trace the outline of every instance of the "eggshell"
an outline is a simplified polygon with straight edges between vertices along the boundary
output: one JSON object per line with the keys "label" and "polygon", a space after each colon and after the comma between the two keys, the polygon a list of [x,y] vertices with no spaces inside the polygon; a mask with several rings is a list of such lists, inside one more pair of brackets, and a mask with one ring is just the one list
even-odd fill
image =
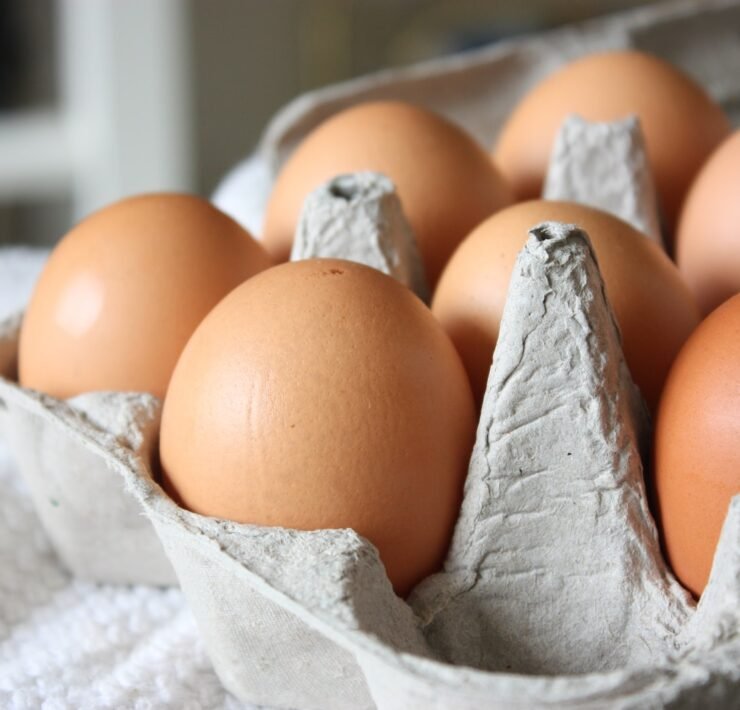
{"label": "eggshell", "polygon": [[39,279],[23,321],[19,350],[19,384],[64,399],[84,392],[100,390],[148,392],[162,398],[178,356],[197,325],[219,300],[244,280],[272,264],[266,252],[242,227],[204,200],[193,196],[176,194],[153,194],[126,199],[96,212],[71,230],[53,251]]}
{"label": "eggshell", "polygon": [[282,169],[268,203],[264,231],[264,245],[277,261],[288,259],[300,211],[305,197],[322,183],[339,174],[366,170],[384,173],[395,183],[405,212],[417,238],[429,284],[434,285],[447,260],[457,245],[472,228],[492,213],[511,202],[510,189],[483,149],[462,129],[430,111],[406,103],[386,101],[361,104],[338,113],[317,127],[300,145]]}
{"label": "eggshell", "polygon": [[654,481],[662,539],[669,562],[678,578],[690,591],[699,596],[706,586],[719,537],[733,495],[740,493],[740,295],[736,295],[721,306],[702,322],[681,350],[670,372],[660,403],[654,438]]}
{"label": "eggshell", "polygon": [[432,305],[432,310],[455,344],[464,362],[478,403],[482,401],[510,278],[517,254],[524,244],[530,227],[544,221],[575,223],[589,233],[604,278],[608,295],[621,329],[625,354],[632,375],[651,409],[655,408],[667,373],[677,352],[699,321],[699,313],[691,293],[674,265],[660,247],[625,222],[603,211],[573,203],[540,200],[517,204],[501,211],[481,224],[458,248],[441,277]]}
{"label": "eggshell", "polygon": [[556,134],[566,116],[575,113],[590,121],[612,121],[636,114],[641,122],[663,214],[670,238],[683,200],[693,177],[711,152],[730,133],[730,124],[720,107],[687,75],[661,59],[636,50],[619,50],[589,55],[566,65],[546,78],[528,93],[509,117],[500,134],[494,152],[494,158],[519,200],[539,197]]}
{"label": "eggshell", "polygon": [[404,286],[373,268],[342,260],[314,259],[277,266],[243,284],[219,304],[194,333],[177,366],[163,408],[160,450],[165,487],[181,505],[195,512],[245,523],[301,529],[352,528],[375,544],[396,592],[404,595],[420,580],[441,567],[457,516],[476,425],[474,404],[465,373],[455,349],[426,306]]}
{"label": "eggshell", "polygon": [[740,131],[736,131],[714,152],[702,169],[691,187],[680,218],[676,243],[676,259],[680,270],[695,294],[702,312],[707,314],[730,297],[740,291]]}

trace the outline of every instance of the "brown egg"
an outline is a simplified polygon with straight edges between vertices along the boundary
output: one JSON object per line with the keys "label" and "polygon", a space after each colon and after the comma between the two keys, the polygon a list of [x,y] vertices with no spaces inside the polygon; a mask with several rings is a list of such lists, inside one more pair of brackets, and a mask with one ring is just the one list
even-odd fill
{"label": "brown egg", "polygon": [[387,174],[396,185],[406,215],[417,237],[429,284],[433,286],[446,262],[457,245],[472,228],[492,213],[511,202],[510,190],[482,148],[460,128],[428,110],[400,102],[377,102],[361,104],[340,112],[320,125],[302,142],[281,171],[268,204],[264,232],[264,244],[277,261],[288,259],[300,210],[308,193],[337,174],[363,170],[371,170]]}
{"label": "brown egg", "polygon": [[692,79],[671,65],[653,56],[634,50],[623,50],[590,55],[568,64],[545,79],[527,94],[508,119],[499,137],[494,153],[496,162],[520,199],[539,197],[556,134],[567,115],[576,113],[591,121],[613,121],[635,113],[640,119],[663,214],[670,237],[681,205],[692,179],[709,154],[730,133],[730,125],[724,113]]}
{"label": "brown egg", "polygon": [[699,597],[707,583],[721,529],[732,497],[740,493],[740,295],[736,295],[722,305],[704,320],[682,348],[670,372],[661,400],[656,424],[654,446],[654,484],[657,497],[659,523],[669,563],[682,584]]}
{"label": "brown egg", "polygon": [[676,242],[676,258],[680,270],[695,294],[702,312],[707,314],[730,297],[740,291],[740,131],[736,131],[714,152],[702,169],[691,187],[680,218]]}
{"label": "brown egg", "polygon": [[24,318],[20,340],[19,383],[62,399],[94,390],[146,391],[162,398],[179,354],[197,325],[214,305],[238,284],[272,263],[263,248],[238,224],[204,200],[185,194],[153,194],[126,199],[96,212],[72,229],[53,251],[39,279]]}
{"label": "brown egg", "polygon": [[621,328],[626,361],[650,408],[654,411],[667,373],[676,353],[699,321],[698,310],[691,293],[671,261],[655,243],[623,221],[603,211],[572,203],[548,201],[531,201],[512,206],[498,213],[479,226],[458,248],[444,271],[433,299],[432,310],[455,343],[468,372],[478,404],[482,402],[512,270],[518,253],[524,245],[531,227],[548,220],[579,224],[591,238],[606,285],[607,293]]}
{"label": "brown egg", "polygon": [[318,259],[292,262],[266,271],[236,289],[213,310],[192,336],[178,364],[164,404],[160,449],[165,488],[185,507],[195,512],[241,522],[298,529],[353,528],[376,545],[396,592],[404,595],[418,582],[441,566],[457,516],[476,424],[473,398],[457,352],[426,306],[397,281],[367,266],[340,260]]}

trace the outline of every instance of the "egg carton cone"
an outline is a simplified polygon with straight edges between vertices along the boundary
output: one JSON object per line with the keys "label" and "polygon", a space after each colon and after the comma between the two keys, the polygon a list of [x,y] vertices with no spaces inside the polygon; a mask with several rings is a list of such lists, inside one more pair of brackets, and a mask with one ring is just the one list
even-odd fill
{"label": "egg carton cone", "polygon": [[662,246],[657,196],[651,171],[648,162],[644,139],[639,120],[636,116],[613,122],[590,122],[574,114],[564,121],[556,137],[543,189],[543,198],[549,200],[564,200],[582,203],[611,213],[627,222]]}
{"label": "egg carton cone", "polygon": [[108,583],[167,585],[176,584],[176,576],[151,523],[143,513],[140,504],[126,489],[113,461],[124,461],[129,469],[138,461],[150,462],[155,455],[161,405],[158,399],[148,394],[126,393],[89,393],[63,401],[21,387],[16,383],[18,339],[22,318],[19,314],[0,323],[0,433],[7,442],[28,486],[36,510],[58,556],[69,571],[79,578]]}
{"label": "egg carton cone", "polygon": [[351,530],[299,531],[234,523],[187,512],[166,497],[145,470],[118,465],[124,478],[152,520],[173,563],[219,678],[236,697],[260,705],[297,708],[423,708],[662,707],[730,706],[740,700],[740,608],[737,595],[740,570],[740,496],[732,503],[703,602],[696,606],[666,568],[646,502],[641,455],[648,433],[646,409],[625,365],[619,334],[587,234],[574,225],[547,223],[534,228],[515,266],[455,533],[443,570],[421,582],[406,601],[396,597],[374,546]]}
{"label": "egg carton cone", "polygon": [[402,209],[400,200],[391,179],[379,173],[367,171],[337,176],[311,192],[304,202],[291,251],[291,261],[316,257],[345,259],[365,264],[395,278],[415,292],[424,301],[429,303],[430,295],[415,237]]}
{"label": "egg carton cone", "polygon": [[[535,230],[517,263],[501,328],[499,356],[493,367],[456,532],[444,570],[421,583],[406,602],[395,596],[373,545],[350,530],[296,531],[245,525],[199,516],[177,507],[155,483],[152,465],[156,434],[156,399],[144,417],[127,417],[114,440],[112,423],[128,405],[109,408],[106,416],[90,406],[68,412],[64,404],[2,382],[5,410],[35,401],[64,436],[120,477],[151,519],[176,570],[220,679],[238,698],[270,706],[304,708],[363,707],[497,708],[581,705],[587,707],[693,706],[710,698],[725,705],[740,697],[738,593],[740,508],[736,499],[723,533],[709,585],[698,610],[664,567],[645,502],[640,453],[646,434],[645,411],[622,358],[619,337],[587,237],[575,226],[545,225]],[[2,375],[13,376],[19,319],[12,320],[1,333]],[[380,224],[389,223],[380,213],[396,209],[388,202],[376,215]],[[393,239],[372,237],[372,245],[393,245]]]}

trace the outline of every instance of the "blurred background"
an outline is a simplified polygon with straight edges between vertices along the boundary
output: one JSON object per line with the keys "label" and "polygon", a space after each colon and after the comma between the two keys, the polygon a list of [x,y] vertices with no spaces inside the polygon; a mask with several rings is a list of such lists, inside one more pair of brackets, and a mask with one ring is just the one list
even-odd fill
{"label": "blurred background", "polygon": [[577,0],[557,3],[544,0],[161,0],[0,0],[0,243],[53,244],[77,219],[103,204],[135,192],[166,189],[185,190],[208,196],[226,171],[252,150],[269,119],[281,106],[301,92],[372,71],[475,48],[511,36],[557,26],[648,3],[644,0]]}

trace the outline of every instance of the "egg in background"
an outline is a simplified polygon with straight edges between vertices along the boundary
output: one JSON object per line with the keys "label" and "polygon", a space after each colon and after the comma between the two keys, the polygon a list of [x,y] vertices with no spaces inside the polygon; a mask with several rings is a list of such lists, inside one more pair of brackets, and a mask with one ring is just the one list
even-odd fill
{"label": "egg in background", "polygon": [[131,197],[99,210],[75,226],[53,250],[37,282],[22,323],[19,350],[19,384],[64,399],[89,391],[142,391],[163,397],[179,354],[200,321],[231,289],[272,264],[268,254],[241,226],[206,201],[191,195],[163,193]]}
{"label": "egg in background", "polygon": [[300,529],[352,528],[375,544],[397,594],[406,595],[421,579],[441,568],[457,518],[476,426],[475,407],[463,366],[451,342],[425,305],[408,288],[373,268],[342,260],[315,259],[284,264],[257,275],[232,292],[206,318],[190,339],[177,365],[163,407],[160,450],[164,487],[179,504],[194,512],[244,523]]}
{"label": "egg in background", "polygon": [[574,203],[536,200],[513,205],[495,214],[476,228],[459,246],[443,273],[433,299],[432,310],[450,336],[464,361],[479,408],[483,399],[511,275],[517,255],[526,242],[529,229],[545,220],[576,224],[587,232],[591,240],[606,287],[607,294],[621,329],[625,357],[633,377],[653,412],[674,356],[699,322],[699,313],[693,296],[675,266],[657,244],[622,220],[604,211]]}
{"label": "egg in background", "polygon": [[733,295],[740,292],[740,129],[725,140],[710,157],[692,184],[680,218],[676,241],[676,261],[688,284],[694,292],[702,312],[707,314]]}
{"label": "egg in background", "polygon": [[567,64],[547,77],[526,94],[507,120],[498,138],[492,155],[519,200],[539,197],[557,132],[567,115],[577,114],[589,121],[614,121],[635,114],[639,117],[658,194],[661,214],[667,228],[667,243],[671,245],[673,232],[680,208],[692,179],[708,156],[730,132],[730,124],[722,110],[693,79],[672,65],[654,56],[635,50],[620,50],[589,55]]}
{"label": "egg in background", "polygon": [[740,295],[736,295],[711,313],[699,326],[681,350],[670,372],[660,403],[654,435],[653,485],[657,503],[657,516],[668,561],[679,580],[698,598],[707,583],[720,534],[732,497],[740,493]]}
{"label": "egg in background", "polygon": [[388,176],[395,184],[405,213],[417,239],[428,283],[433,287],[447,260],[457,245],[472,228],[491,214],[512,201],[510,189],[483,149],[461,128],[431,111],[399,101],[380,101],[360,104],[339,112],[321,124],[304,139],[283,167],[277,179],[267,206],[263,236],[264,245],[277,261],[287,261],[304,199],[315,188],[339,174],[365,170],[380,172]]}

